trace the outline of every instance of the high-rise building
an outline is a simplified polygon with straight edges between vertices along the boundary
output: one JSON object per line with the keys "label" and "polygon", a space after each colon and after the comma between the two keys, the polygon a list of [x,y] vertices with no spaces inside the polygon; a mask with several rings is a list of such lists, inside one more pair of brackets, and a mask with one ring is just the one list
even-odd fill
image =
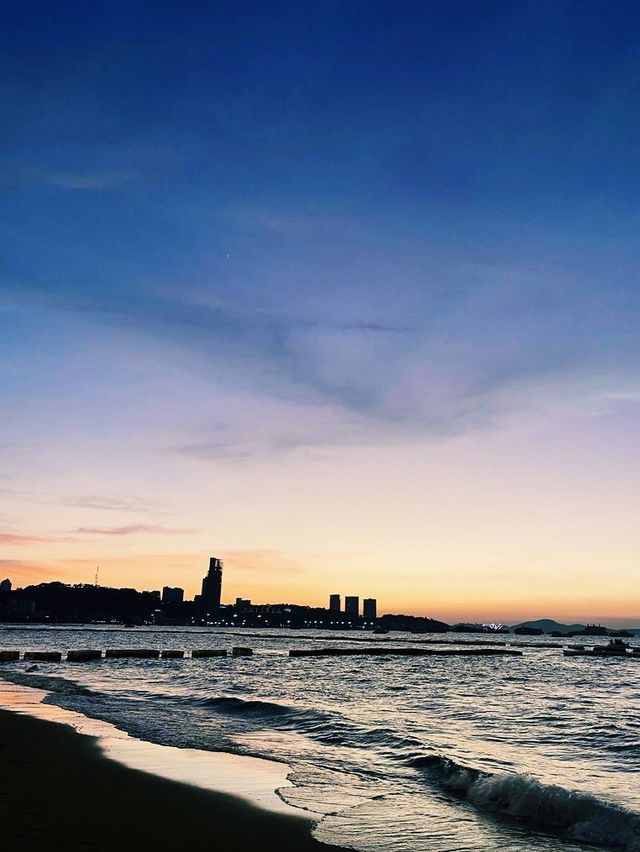
{"label": "high-rise building", "polygon": [[221,597],[222,578],[223,564],[221,560],[215,557],[210,557],[208,575],[203,579],[202,586],[202,606],[206,612],[210,612],[219,609],[220,605]]}
{"label": "high-rise building", "polygon": [[341,594],[331,594],[329,598],[329,610],[333,612],[341,612]]}
{"label": "high-rise building", "polygon": [[345,596],[345,613],[349,615],[359,615],[359,596]]}
{"label": "high-rise building", "polygon": [[377,603],[376,599],[363,599],[363,615],[365,619],[375,620],[377,616]]}
{"label": "high-rise building", "polygon": [[184,599],[184,589],[177,587],[172,587],[164,586],[162,592],[162,603],[165,605],[171,605],[182,604]]}
{"label": "high-rise building", "polygon": [[12,585],[11,581],[8,578],[0,582],[0,593],[7,593],[11,591]]}

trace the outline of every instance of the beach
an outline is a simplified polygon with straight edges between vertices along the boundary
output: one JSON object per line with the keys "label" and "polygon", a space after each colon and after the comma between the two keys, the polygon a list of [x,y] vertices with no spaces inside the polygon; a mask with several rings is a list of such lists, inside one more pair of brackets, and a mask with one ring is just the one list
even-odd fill
{"label": "beach", "polygon": [[[637,662],[564,657],[561,648],[529,640],[521,655],[373,656],[290,657],[288,651],[303,647],[328,647],[324,630],[245,634],[255,653],[243,658],[229,653],[238,638],[223,631],[207,634],[207,647],[228,653],[203,659],[106,658],[88,663],[16,661],[2,665],[0,687],[0,726],[0,811],[5,849],[176,849],[180,843],[221,850],[350,848],[365,852],[399,852],[506,849],[510,852],[583,852],[587,849],[640,849],[640,799],[637,786]],[[81,633],[63,626],[6,629],[0,647],[53,650],[122,647],[121,629],[97,628]],[[156,627],[126,634],[131,648],[205,647],[199,630]],[[394,648],[415,643],[415,637],[400,632],[392,638]],[[486,648],[502,647],[503,639],[485,637]],[[345,634],[343,647],[362,647]]]}
{"label": "beach", "polygon": [[0,709],[0,819],[3,852],[58,850],[68,852],[98,850],[140,851],[191,848],[237,851],[261,849],[282,852],[328,852],[335,848],[319,843],[310,836],[310,820],[259,809],[240,799],[168,780],[129,768],[105,757],[93,737],[78,733],[69,726]]}

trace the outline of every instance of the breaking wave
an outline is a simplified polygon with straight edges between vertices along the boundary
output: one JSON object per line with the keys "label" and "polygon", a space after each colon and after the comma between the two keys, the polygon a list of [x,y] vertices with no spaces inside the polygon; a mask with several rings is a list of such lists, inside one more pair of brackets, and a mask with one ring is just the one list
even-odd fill
{"label": "breaking wave", "polygon": [[410,760],[410,765],[425,772],[429,781],[465,800],[480,810],[519,821],[533,829],[555,835],[563,840],[630,852],[640,852],[640,814],[581,792],[568,790],[560,786],[545,784],[530,776],[513,773],[490,773],[462,765],[441,755],[427,755]]}

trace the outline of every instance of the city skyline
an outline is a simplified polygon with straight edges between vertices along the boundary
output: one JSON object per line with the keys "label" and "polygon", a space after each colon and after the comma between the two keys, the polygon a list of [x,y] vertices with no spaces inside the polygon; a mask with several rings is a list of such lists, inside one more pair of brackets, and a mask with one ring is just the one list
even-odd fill
{"label": "city skyline", "polygon": [[183,588],[165,586],[160,590],[139,590],[131,588],[112,588],[99,585],[97,571],[94,583],[72,585],[57,581],[13,589],[9,578],[0,581],[0,622],[44,624],[86,623],[125,623],[129,626],[149,624],[162,625],[292,628],[307,626],[325,630],[346,629],[366,629],[384,633],[399,630],[421,633],[461,632],[502,633],[512,628],[527,635],[613,636],[622,628],[620,636],[640,635],[640,624],[563,624],[548,618],[526,620],[521,624],[486,621],[482,622],[458,621],[452,624],[435,619],[407,614],[378,612],[377,599],[364,597],[360,606],[360,596],[346,595],[335,593],[328,594],[328,606],[318,607],[308,602],[300,604],[284,601],[263,602],[237,597],[233,603],[222,601],[223,562],[217,557],[210,557],[208,571],[202,581],[202,591],[191,599],[185,598]]}
{"label": "city skyline", "polygon": [[90,582],[99,563],[104,584],[160,589],[168,582],[198,594],[203,556],[213,546],[232,571],[228,596],[324,603],[328,588],[365,590],[389,611],[428,615],[448,621],[596,620],[622,624],[640,621],[637,446],[640,440],[640,367],[636,116],[638,16],[627,5],[526,3],[329,3],[312,6],[232,6],[130,11],[125,4],[11,5],[3,23],[3,57],[11,71],[3,90],[4,142],[0,171],[4,258],[0,302],[0,573],[20,585],[61,577],[70,583]]}
{"label": "city skyline", "polygon": [[[224,562],[218,557],[209,557],[209,570],[200,583],[201,591],[190,596],[188,591],[181,587],[164,585],[161,589],[140,589],[139,593],[155,595],[162,605],[176,606],[184,603],[196,606],[195,612],[204,617],[209,616],[217,610],[239,606],[243,608],[290,605],[302,607],[314,607],[335,613],[362,617],[373,621],[381,616],[401,613],[378,607],[378,599],[335,593],[325,595],[326,608],[317,601],[288,600],[258,600],[236,596],[233,602],[231,596],[225,602],[222,592],[223,570]],[[452,624],[474,624],[492,628],[498,627],[502,624],[515,624],[521,622],[533,622],[549,620],[547,616],[542,618],[541,613],[516,619],[499,620],[488,616],[484,618],[466,618],[456,609],[449,619]],[[640,628],[640,619],[591,616],[574,619],[589,624],[599,624],[608,619],[610,628]],[[115,588],[98,583],[98,571],[96,571],[94,583],[79,583],[78,586],[106,589]],[[421,609],[404,613],[404,615],[428,618],[434,617]],[[0,581],[0,591],[11,591],[13,584],[10,577]],[[48,582],[65,582],[49,578]],[[441,615],[435,619],[447,622]],[[213,573],[213,588],[209,589]],[[31,584],[23,584],[18,590]]]}

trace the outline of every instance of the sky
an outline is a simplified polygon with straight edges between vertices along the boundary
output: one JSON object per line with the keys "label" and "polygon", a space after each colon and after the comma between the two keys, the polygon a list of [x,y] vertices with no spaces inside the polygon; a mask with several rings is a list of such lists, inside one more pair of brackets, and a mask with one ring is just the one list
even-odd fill
{"label": "sky", "polygon": [[423,614],[450,621],[549,617],[640,624],[640,465],[640,242],[640,9],[636,2],[489,0],[258,2],[31,2],[7,5],[0,34],[0,574],[19,586],[42,581],[93,582],[97,565],[101,584],[152,589],[178,584],[194,595],[213,553],[225,561],[223,600],[325,604],[331,592],[378,598],[379,611]]}

